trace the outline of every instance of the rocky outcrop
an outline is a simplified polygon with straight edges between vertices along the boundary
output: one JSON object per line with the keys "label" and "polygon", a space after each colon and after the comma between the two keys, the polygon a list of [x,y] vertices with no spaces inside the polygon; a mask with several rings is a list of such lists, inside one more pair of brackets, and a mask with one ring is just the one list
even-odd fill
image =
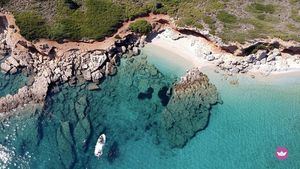
{"label": "rocky outcrop", "polygon": [[8,95],[4,97],[0,98],[0,115],[3,116],[7,115],[7,113],[14,109],[19,108],[17,107],[22,106],[30,104],[36,104],[38,103],[43,104],[44,101],[48,90],[48,85],[49,80],[42,76],[34,78],[34,83],[30,86],[25,86],[19,89],[17,93],[14,95]]}
{"label": "rocky outcrop", "polygon": [[[119,64],[120,56],[126,52],[130,52],[134,55],[138,55],[140,51],[139,47],[144,45],[146,43],[144,39],[136,35],[130,34],[119,40],[105,50],[89,50],[85,51],[77,49],[71,49],[62,53],[59,58],[56,54],[58,52],[56,48],[45,43],[45,44],[40,43],[37,45],[25,40],[19,40],[15,42],[11,40],[7,30],[4,30],[0,38],[0,54],[5,54],[5,57],[1,55],[0,62],[1,72],[9,74],[14,74],[23,70],[29,74],[35,77],[36,82],[31,86],[26,86],[19,90],[19,93],[12,96],[8,95],[7,97],[0,98],[0,105],[1,103],[0,113],[9,111],[25,104],[34,103],[42,103],[47,93],[48,87],[51,84],[57,84],[64,83],[75,84],[77,80],[83,79],[98,84],[107,76],[114,76],[117,72],[117,67]],[[5,42],[9,40],[9,44]]]}
{"label": "rocky outcrop", "polygon": [[0,39],[1,40],[0,43],[0,60],[2,60],[5,56],[9,54],[10,50],[8,46],[4,37],[1,37],[2,36],[4,36],[4,34],[0,34]]}
{"label": "rocky outcrop", "polygon": [[79,119],[83,119],[86,115],[86,109],[88,105],[87,102],[87,98],[84,96],[83,96],[79,98],[75,104],[75,108],[76,114],[78,118]]}
{"label": "rocky outcrop", "polygon": [[5,63],[1,63],[1,70],[5,73],[9,72],[12,68],[11,67],[10,65],[4,62]]}
{"label": "rocky outcrop", "polygon": [[188,74],[181,79],[182,80],[173,86],[171,98],[165,109],[162,113],[163,117],[163,124],[167,138],[171,147],[183,147],[199,130],[203,130],[208,124],[211,106],[218,102],[218,95],[216,87],[213,84],[209,83],[208,77],[202,73],[201,73],[199,69],[193,69],[188,72]]}
{"label": "rocky outcrop", "polygon": [[217,56],[214,62],[220,69],[230,74],[237,73],[246,73],[246,72],[259,70],[262,74],[267,75],[272,72],[284,71],[289,69],[290,65],[300,64],[300,55],[292,55],[284,53],[277,48],[276,48],[269,50],[265,50],[261,49],[257,51],[246,56],[236,57],[232,55],[223,55],[220,57]]}

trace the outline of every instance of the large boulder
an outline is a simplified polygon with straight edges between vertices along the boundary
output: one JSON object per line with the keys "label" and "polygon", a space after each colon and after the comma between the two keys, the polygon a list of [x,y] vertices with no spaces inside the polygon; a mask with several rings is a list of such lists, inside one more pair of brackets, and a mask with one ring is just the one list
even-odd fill
{"label": "large boulder", "polygon": [[13,57],[11,56],[12,57],[8,57],[6,61],[13,65],[13,66],[18,67],[19,65],[18,61]]}
{"label": "large boulder", "polygon": [[208,61],[212,61],[215,60],[215,56],[212,54],[210,55],[209,55],[206,57]]}
{"label": "large boulder", "polygon": [[267,62],[269,62],[275,60],[276,57],[281,55],[280,50],[279,49],[275,49],[270,52],[269,53],[267,58]]}
{"label": "large boulder", "polygon": [[107,58],[106,54],[98,55],[96,55],[92,54],[91,57],[91,61],[89,65],[91,70],[92,71],[96,70],[104,64],[107,59]]}
{"label": "large boulder", "polygon": [[117,69],[116,66],[109,62],[107,62],[105,68],[105,75],[107,76],[108,75],[112,76],[116,74],[117,73]]}
{"label": "large boulder", "polygon": [[43,103],[45,99],[47,94],[50,81],[50,79],[43,76],[37,76],[39,77],[35,77],[35,80],[33,84],[30,88],[31,92],[34,97],[33,100],[37,103]]}
{"label": "large boulder", "polygon": [[18,71],[16,67],[14,67],[8,72],[11,74],[16,74]]}
{"label": "large boulder", "polygon": [[103,76],[101,72],[99,71],[101,70],[98,70],[96,71],[91,74],[92,78],[92,81],[95,82],[99,82],[99,81]]}
{"label": "large boulder", "polygon": [[126,53],[127,49],[125,46],[121,46],[121,51],[122,53]]}
{"label": "large boulder", "polygon": [[138,47],[133,47],[132,52],[133,50],[133,56],[136,56],[140,54],[140,51]]}
{"label": "large boulder", "polygon": [[234,66],[235,67],[232,67],[229,71],[232,73],[239,73],[240,69],[238,67]]}
{"label": "large boulder", "polygon": [[4,62],[2,63],[1,64],[1,70],[5,73],[9,72],[10,71],[12,67],[8,64]]}
{"label": "large boulder", "polygon": [[256,54],[256,59],[259,61],[265,58],[267,58],[267,51],[265,50],[258,50]]}
{"label": "large boulder", "polygon": [[202,130],[207,126],[209,118],[211,106],[218,102],[218,95],[216,87],[213,84],[209,83],[208,77],[202,73],[197,69],[193,69],[178,83],[173,87],[172,95],[170,100],[166,107],[162,113],[163,120],[162,123],[168,140],[171,147],[183,147],[198,131]]}
{"label": "large boulder", "polygon": [[253,63],[256,59],[255,55],[253,54],[249,54],[251,55],[246,56],[245,61],[248,63]]}
{"label": "large boulder", "polygon": [[90,70],[86,70],[82,72],[83,76],[83,78],[87,81],[91,81],[92,79],[91,71]]}

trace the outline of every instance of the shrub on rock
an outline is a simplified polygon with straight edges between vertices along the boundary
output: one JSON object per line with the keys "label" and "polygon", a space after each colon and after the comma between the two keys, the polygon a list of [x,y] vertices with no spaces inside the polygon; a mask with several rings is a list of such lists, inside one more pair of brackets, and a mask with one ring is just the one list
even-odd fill
{"label": "shrub on rock", "polygon": [[148,21],[144,20],[138,20],[130,24],[129,29],[130,27],[130,30],[136,33],[147,34],[152,30],[152,26],[151,25]]}

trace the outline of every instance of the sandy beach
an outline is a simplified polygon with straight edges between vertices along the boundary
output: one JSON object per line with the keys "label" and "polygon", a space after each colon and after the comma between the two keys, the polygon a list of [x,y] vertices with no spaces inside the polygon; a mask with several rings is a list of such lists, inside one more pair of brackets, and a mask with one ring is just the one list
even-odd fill
{"label": "sandy beach", "polygon": [[[212,65],[213,64],[208,62],[202,57],[203,53],[206,53],[212,51],[216,54],[222,54],[222,51],[211,43],[206,40],[206,39],[189,35],[179,35],[179,33],[171,29],[167,29],[162,33],[160,34],[151,41],[150,45],[160,47],[185,59],[192,63],[193,63],[194,66],[198,66],[200,67]],[[173,40],[174,36],[179,36],[177,40]],[[172,57],[172,54],[168,56]]]}
{"label": "sandy beach", "polygon": [[[157,35],[150,43],[146,45],[145,49],[149,51],[152,49],[159,50],[164,50],[164,52],[169,53],[164,55],[165,59],[176,64],[185,68],[190,68],[195,67],[206,68],[208,67],[214,70],[220,71],[220,68],[218,68],[216,60],[212,61],[208,61],[205,57],[206,53],[211,53],[215,56],[220,57],[224,60],[230,60],[234,59],[241,60],[243,57],[237,57],[220,49],[212,43],[205,39],[201,37],[197,37],[190,35],[183,35],[170,28]],[[268,63],[267,64],[256,66],[258,65],[253,66],[245,75],[251,75],[257,77],[261,77],[260,79],[266,78],[267,79],[285,77],[285,76],[296,77],[300,75],[300,64],[296,63],[293,57],[297,58],[297,56],[289,56],[293,58],[288,58],[284,52],[281,58],[287,58],[278,61],[274,61],[275,66],[272,67],[272,71],[270,71],[272,65]]]}

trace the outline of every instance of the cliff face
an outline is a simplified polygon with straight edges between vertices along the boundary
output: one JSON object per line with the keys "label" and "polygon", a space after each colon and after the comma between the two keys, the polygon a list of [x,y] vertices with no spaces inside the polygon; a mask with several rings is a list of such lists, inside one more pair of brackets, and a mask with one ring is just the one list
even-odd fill
{"label": "cliff face", "polygon": [[183,77],[179,83],[175,84],[172,91],[172,95],[168,104],[165,109],[162,113],[163,126],[166,132],[166,135],[169,141],[170,147],[183,147],[199,130],[203,130],[208,124],[211,106],[218,103],[218,95],[216,87],[210,83],[208,77],[202,73],[197,68],[192,70],[184,77]]}

